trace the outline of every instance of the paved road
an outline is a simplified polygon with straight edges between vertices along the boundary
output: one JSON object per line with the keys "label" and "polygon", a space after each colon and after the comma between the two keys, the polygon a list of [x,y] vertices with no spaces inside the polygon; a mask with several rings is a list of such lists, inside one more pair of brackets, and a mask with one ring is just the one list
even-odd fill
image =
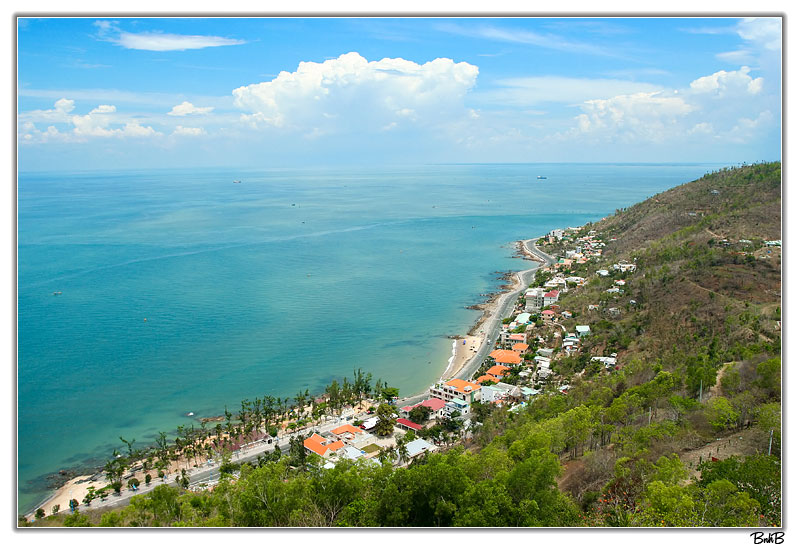
{"label": "paved road", "polygon": [[[495,313],[482,324],[481,331],[487,334],[475,355],[469,359],[455,377],[461,379],[468,380],[474,373],[492,350],[495,342],[499,335],[503,318],[510,314],[518,298],[530,285],[535,275],[536,270],[543,265],[547,267],[555,263],[556,259],[540,250],[535,244],[536,238],[523,241],[524,248],[531,254],[538,257],[543,263],[533,268],[515,273],[522,287],[514,291],[505,293],[501,296]],[[427,399],[428,395],[427,391],[401,399],[398,405],[412,405]]]}

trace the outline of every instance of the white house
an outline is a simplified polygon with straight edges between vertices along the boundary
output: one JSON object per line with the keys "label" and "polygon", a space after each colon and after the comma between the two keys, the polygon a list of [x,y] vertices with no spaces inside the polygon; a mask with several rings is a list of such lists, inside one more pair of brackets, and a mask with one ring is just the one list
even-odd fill
{"label": "white house", "polygon": [[589,325],[577,325],[576,328],[576,334],[578,337],[582,337],[591,333],[591,330]]}

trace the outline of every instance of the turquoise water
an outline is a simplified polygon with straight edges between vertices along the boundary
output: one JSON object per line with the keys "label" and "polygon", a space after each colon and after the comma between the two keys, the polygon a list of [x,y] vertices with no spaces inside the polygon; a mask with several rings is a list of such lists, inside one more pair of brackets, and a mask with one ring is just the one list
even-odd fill
{"label": "turquoise water", "polygon": [[18,438],[19,510],[27,510],[45,496],[42,477],[58,470],[104,460],[119,443],[118,437],[135,438],[138,446],[152,442],[157,432],[192,422],[183,414],[218,415],[225,405],[236,410],[241,399],[266,395],[289,396],[307,388],[313,392],[360,367],[400,388],[402,396],[422,390],[442,373],[452,350],[447,335],[465,333],[479,313],[465,309],[500,284],[494,271],[523,268],[508,243],[562,227],[586,223],[713,169],[715,165],[454,165],[352,170],[200,171],[160,171],[75,174],[20,174],[18,185]]}

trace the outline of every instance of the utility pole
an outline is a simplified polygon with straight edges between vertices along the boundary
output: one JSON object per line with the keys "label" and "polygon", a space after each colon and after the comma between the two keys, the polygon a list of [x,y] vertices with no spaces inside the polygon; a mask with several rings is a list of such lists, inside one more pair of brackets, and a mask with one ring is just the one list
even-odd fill
{"label": "utility pole", "polygon": [[771,450],[773,435],[773,430],[775,429],[771,429],[770,432],[770,436],[768,450],[768,456],[771,455]]}
{"label": "utility pole", "polygon": [[699,394],[698,402],[702,403],[702,392],[703,390],[702,383],[703,385],[702,378],[701,378]]}

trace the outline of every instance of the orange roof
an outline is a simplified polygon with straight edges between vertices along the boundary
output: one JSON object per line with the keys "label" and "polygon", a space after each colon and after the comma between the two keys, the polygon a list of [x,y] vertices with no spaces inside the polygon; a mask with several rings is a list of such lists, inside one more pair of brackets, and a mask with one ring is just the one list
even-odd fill
{"label": "orange roof", "polygon": [[[459,379],[454,379],[444,384],[449,386],[464,394],[476,391],[480,389],[480,385],[475,383]],[[466,386],[472,388],[468,391],[464,390]]]}
{"label": "orange roof", "polygon": [[476,381],[477,383],[481,384],[485,381],[490,381],[495,383],[499,382],[499,379],[489,375],[484,375],[482,376],[477,378]]}
{"label": "orange roof", "polygon": [[486,373],[489,375],[498,376],[503,376],[505,371],[510,369],[509,367],[500,365],[495,365],[488,369]]}
{"label": "orange roof", "polygon": [[338,441],[327,444],[328,440],[315,433],[312,436],[304,440],[304,447],[317,454],[324,457],[328,450],[335,451],[344,447],[344,443],[342,441]]}
{"label": "orange roof", "polygon": [[529,347],[529,345],[525,343],[516,343],[512,348],[512,350],[521,352],[527,350]]}
{"label": "orange roof", "polygon": [[514,351],[510,350],[496,349],[489,354],[490,357],[494,359],[497,363],[508,364],[519,364],[521,360],[519,355]]}
{"label": "orange roof", "polygon": [[332,430],[331,432],[336,435],[340,435],[349,432],[355,434],[364,432],[362,430],[350,424],[346,424]]}

